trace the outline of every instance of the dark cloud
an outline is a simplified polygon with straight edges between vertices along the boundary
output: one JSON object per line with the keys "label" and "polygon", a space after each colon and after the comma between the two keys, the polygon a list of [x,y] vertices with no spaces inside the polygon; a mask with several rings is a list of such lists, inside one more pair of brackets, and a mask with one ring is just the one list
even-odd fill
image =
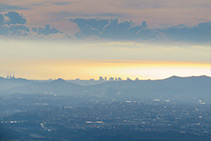
{"label": "dark cloud", "polygon": [[0,35],[9,36],[26,36],[30,34],[30,28],[26,27],[28,26],[22,25],[13,25],[9,26],[5,25],[1,26],[0,24]]}
{"label": "dark cloud", "polygon": [[32,32],[38,33],[36,32],[38,32],[38,28],[37,27],[33,27],[31,28]]}
{"label": "dark cloud", "polygon": [[44,28],[38,27],[40,28],[34,28],[36,27],[32,28],[32,31],[38,33],[36,34],[48,35],[52,34],[63,33],[61,32],[55,28],[51,28],[50,25],[45,25],[45,27]]}
{"label": "dark cloud", "polygon": [[8,13],[4,15],[7,16],[9,19],[10,20],[5,23],[9,25],[12,24],[25,24],[26,23],[26,19],[24,17],[18,13],[14,11],[10,11],[12,12],[8,12]]}
{"label": "dark cloud", "polygon": [[119,19],[97,19],[93,18],[89,19],[85,18],[77,18],[73,19],[70,19],[70,21],[76,23],[80,30],[77,34],[76,32],[76,36],[80,38],[86,38],[92,36],[97,36],[101,38],[118,40],[122,40],[139,39],[137,38],[143,39],[141,38],[148,39],[155,38],[160,33],[156,32],[155,32],[149,28],[148,27],[145,21],[140,25],[136,26],[132,21],[119,21]]}
{"label": "dark cloud", "polygon": [[0,13],[0,35],[7,35],[8,33],[8,31],[7,26],[4,25],[5,23],[4,15]]}
{"label": "dark cloud", "polygon": [[0,35],[2,35],[7,36],[8,34],[8,28],[6,26],[0,25]]}
{"label": "dark cloud", "polygon": [[9,30],[9,34],[11,35],[20,36],[26,36],[30,34],[30,28],[29,28],[24,25],[12,25],[7,29]]}
{"label": "dark cloud", "polygon": [[3,14],[0,14],[0,25],[3,25],[4,23],[4,18]]}
{"label": "dark cloud", "polygon": [[[26,19],[22,17],[19,13],[12,11],[13,12],[3,13],[5,14],[0,13],[0,35],[9,36],[25,36],[29,34],[31,29],[24,25],[26,23]],[[9,19],[7,22],[4,17],[5,16],[9,18]]]}
{"label": "dark cloud", "polygon": [[77,24],[77,25],[80,29],[80,32],[79,32],[75,35],[80,38],[84,38],[95,35],[96,36],[101,36],[99,35],[103,32],[103,28],[108,24],[109,20],[105,19],[89,19],[78,18],[74,19],[70,19],[70,21],[71,21]]}
{"label": "dark cloud", "polygon": [[161,29],[156,29],[161,32],[168,38],[175,40],[183,41],[200,42],[207,42],[211,41],[211,22],[206,22],[204,23],[200,23],[197,25],[192,27],[188,27],[184,25],[180,25],[172,27]]}
{"label": "dark cloud", "polygon": [[[33,28],[28,27],[25,25],[27,20],[21,15],[18,13],[14,11],[6,13],[0,13],[0,35],[7,36],[22,36],[35,35],[36,37],[40,37],[38,36],[40,35],[44,35],[47,36],[51,34],[63,33],[58,30],[58,29],[50,27],[50,25],[46,25],[44,28],[40,27],[31,27]],[[6,21],[4,17],[8,17],[9,20]],[[44,36],[40,36],[41,37],[43,37]]]}
{"label": "dark cloud", "polygon": [[[88,38],[92,39],[93,38],[98,39],[121,40],[160,40],[165,39],[177,41],[197,42],[201,43],[202,42],[206,43],[211,41],[211,22],[200,23],[192,27],[189,27],[185,25],[180,25],[172,27],[156,29],[151,29],[144,20],[141,25],[137,25],[132,21],[122,21],[117,18],[112,19],[92,18],[73,18],[69,20],[74,23],[78,26],[79,30],[75,35],[78,38]],[[62,37],[59,30],[49,25],[45,25],[45,27],[30,27],[26,26],[27,20],[20,14],[14,11],[12,11],[5,13],[0,13],[0,35],[7,36],[26,36],[28,35],[32,37],[43,37],[48,36],[54,34],[58,34],[58,36]],[[62,34],[67,37],[67,34]]]}
{"label": "dark cloud", "polygon": [[111,19],[110,21],[109,19],[109,23],[103,28],[103,31],[101,37],[105,38],[118,39],[125,39],[130,38],[132,34],[131,34],[130,30],[132,27],[132,25],[133,23],[127,21],[121,22],[120,23],[118,19]]}
{"label": "dark cloud", "polygon": [[184,25],[180,25],[172,27],[160,29],[150,29],[147,24],[144,20],[141,25],[137,25],[132,21],[119,21],[119,19],[108,19],[86,18],[76,18],[74,19],[70,19],[70,21],[76,23],[79,28],[80,31],[75,35],[79,38],[86,38],[92,36],[96,36],[100,38],[106,39],[119,40],[152,40],[150,39],[156,40],[160,40],[165,39],[178,41],[197,42],[209,42],[211,39],[211,22],[201,23],[197,25],[192,27],[188,27]]}

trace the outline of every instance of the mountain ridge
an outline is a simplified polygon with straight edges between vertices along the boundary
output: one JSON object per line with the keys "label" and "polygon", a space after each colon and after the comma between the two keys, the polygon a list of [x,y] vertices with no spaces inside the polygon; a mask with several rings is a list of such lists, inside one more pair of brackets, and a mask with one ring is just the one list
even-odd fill
{"label": "mountain ridge", "polygon": [[[24,83],[18,84],[23,81],[19,81],[14,84],[14,81],[12,81],[13,87],[9,87],[6,89],[2,89],[0,85],[0,94],[46,94],[58,96],[66,95],[66,96],[98,98],[107,99],[120,99],[124,98],[131,99],[158,99],[162,98],[169,99],[176,99],[182,101],[192,100],[195,98],[209,100],[211,91],[211,77],[206,76],[188,77],[181,77],[173,76],[166,79],[158,80],[138,80],[108,81],[104,83],[94,85],[84,86],[79,85],[71,82],[67,82],[66,80],[60,79],[49,81],[36,81],[30,80],[26,82],[28,83]],[[9,83],[4,83],[7,84],[9,85]]]}

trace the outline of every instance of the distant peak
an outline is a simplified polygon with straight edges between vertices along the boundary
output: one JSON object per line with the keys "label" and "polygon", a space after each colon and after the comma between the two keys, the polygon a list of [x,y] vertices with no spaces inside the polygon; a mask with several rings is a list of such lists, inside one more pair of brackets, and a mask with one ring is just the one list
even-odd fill
{"label": "distant peak", "polygon": [[67,83],[64,79],[60,78],[57,79],[51,82],[62,83]]}
{"label": "distant peak", "polygon": [[173,79],[186,78],[211,78],[210,76],[203,75],[199,76],[194,76],[180,77],[175,75],[173,76],[172,76],[166,79]]}
{"label": "distant peak", "polygon": [[172,76],[166,79],[174,79],[181,78],[181,77],[174,75]]}
{"label": "distant peak", "polygon": [[1,77],[0,76],[0,80],[5,80],[5,78]]}
{"label": "distant peak", "polygon": [[202,75],[198,77],[206,78],[210,78],[210,76]]}
{"label": "distant peak", "polygon": [[64,79],[60,78],[59,78],[55,81],[66,81]]}

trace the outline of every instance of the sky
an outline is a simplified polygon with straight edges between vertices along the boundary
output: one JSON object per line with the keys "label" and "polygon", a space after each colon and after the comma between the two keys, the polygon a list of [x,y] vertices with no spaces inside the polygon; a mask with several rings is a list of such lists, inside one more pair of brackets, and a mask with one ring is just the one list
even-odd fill
{"label": "sky", "polygon": [[160,79],[169,77],[173,75],[184,76],[193,76],[206,75],[211,76],[211,69],[210,62],[211,51],[210,47],[211,43],[211,2],[208,0],[188,0],[184,1],[180,0],[175,1],[169,0],[118,0],[114,1],[110,0],[32,0],[6,0],[0,2],[0,76],[6,76],[8,72],[15,72],[16,76],[31,79],[55,79],[59,78],[68,79],[77,79],[75,78],[88,79],[93,78],[98,79],[99,76],[114,77],[147,79]]}

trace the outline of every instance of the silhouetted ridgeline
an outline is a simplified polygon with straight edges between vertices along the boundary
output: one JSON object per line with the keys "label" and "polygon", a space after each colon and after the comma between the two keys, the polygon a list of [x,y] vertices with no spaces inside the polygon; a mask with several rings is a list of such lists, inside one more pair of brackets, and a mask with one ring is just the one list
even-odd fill
{"label": "silhouetted ridgeline", "polygon": [[173,76],[167,79],[159,80],[138,80],[134,81],[130,80],[118,81],[105,81],[104,83],[93,85],[87,86],[83,86],[67,81],[60,79],[49,81],[40,81],[21,79],[8,79],[0,78],[0,93],[3,94],[45,94],[54,95],[85,96],[99,97],[110,100],[116,98],[116,99],[121,98],[130,98],[134,99],[138,98],[143,99],[166,99],[184,101],[189,101],[195,99],[201,99],[210,100],[211,86],[211,78],[207,76],[189,77],[181,77]]}

